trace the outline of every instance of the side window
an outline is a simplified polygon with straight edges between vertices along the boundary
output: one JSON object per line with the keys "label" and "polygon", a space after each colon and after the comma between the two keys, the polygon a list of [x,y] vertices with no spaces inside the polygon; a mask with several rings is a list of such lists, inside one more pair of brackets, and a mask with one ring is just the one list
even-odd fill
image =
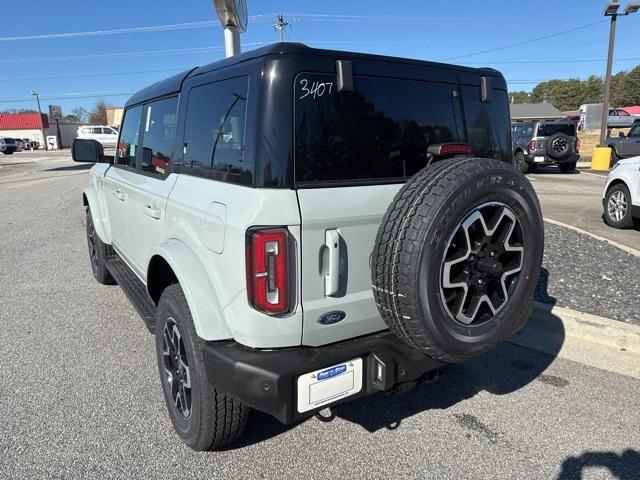
{"label": "side window", "polygon": [[636,138],[640,137],[640,125],[635,125],[629,132],[627,136]]}
{"label": "side window", "polygon": [[92,129],[92,133],[95,134],[101,135],[103,133],[103,129],[99,127],[95,127]]}
{"label": "side window", "polygon": [[176,131],[176,113],[178,101],[177,97],[173,97],[153,102],[144,106],[145,114],[143,137],[142,170],[162,175],[164,174],[169,164],[173,150]]}
{"label": "side window", "polygon": [[126,166],[135,168],[136,164],[136,155],[138,140],[140,122],[142,111],[142,106],[129,109],[125,112],[118,143],[116,159],[116,164],[120,166]]}
{"label": "side window", "polygon": [[92,132],[91,128],[85,128],[87,127],[83,128],[82,128],[81,132],[83,133],[81,134],[90,134]]}
{"label": "side window", "polygon": [[214,177],[221,180],[246,183],[242,178],[247,171],[244,163],[245,147],[245,124],[248,90],[248,77],[240,77],[195,87],[190,90],[187,107],[184,142],[184,166],[210,170],[214,172]]}

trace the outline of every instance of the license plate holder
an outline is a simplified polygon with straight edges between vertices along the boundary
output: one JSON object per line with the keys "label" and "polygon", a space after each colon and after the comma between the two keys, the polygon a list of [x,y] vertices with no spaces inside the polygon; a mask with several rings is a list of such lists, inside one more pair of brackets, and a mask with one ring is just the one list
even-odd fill
{"label": "license plate holder", "polygon": [[329,404],[341,399],[354,395],[362,390],[363,372],[363,358],[357,358],[301,375],[297,378],[297,411],[301,413]]}

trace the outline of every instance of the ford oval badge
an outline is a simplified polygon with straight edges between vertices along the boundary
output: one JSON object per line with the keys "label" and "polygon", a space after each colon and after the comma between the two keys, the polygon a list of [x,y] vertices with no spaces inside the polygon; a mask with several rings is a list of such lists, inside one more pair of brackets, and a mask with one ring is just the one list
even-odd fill
{"label": "ford oval badge", "polygon": [[344,311],[340,311],[332,311],[325,313],[319,317],[317,321],[323,325],[331,325],[339,322],[345,319],[347,315]]}

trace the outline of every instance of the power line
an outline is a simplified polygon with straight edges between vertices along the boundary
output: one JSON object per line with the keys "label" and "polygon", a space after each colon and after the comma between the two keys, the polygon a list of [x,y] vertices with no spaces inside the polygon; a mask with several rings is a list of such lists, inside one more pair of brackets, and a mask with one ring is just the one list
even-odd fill
{"label": "power line", "polygon": [[[171,49],[151,51],[125,52],[119,53],[99,54],[81,55],[58,57],[21,58],[0,59],[0,63],[23,63],[40,62],[57,61],[82,60],[116,58],[145,56],[168,55],[176,54],[195,53],[218,50],[224,50],[224,46],[209,46],[207,47],[197,47],[181,49]],[[245,44],[245,46],[261,46],[267,42],[254,42]]]}
{"label": "power line", "polygon": [[[136,92],[121,92],[117,93],[96,94],[88,95],[77,95],[73,96],[69,95],[57,96],[40,96],[40,100],[73,100],[77,99],[100,98],[108,97],[125,96],[129,96]],[[31,98],[24,98],[22,99],[8,99],[6,100],[0,99],[0,103],[22,103],[34,100]]]}
{"label": "power line", "polygon": [[38,80],[63,79],[68,78],[76,78],[99,77],[111,76],[128,75],[151,73],[171,72],[176,71],[182,71],[191,67],[181,66],[179,67],[161,69],[155,69],[134,71],[122,72],[123,71],[115,72],[107,71],[109,72],[89,73],[77,73],[49,76],[14,77],[6,78],[0,78],[0,82],[13,81]]}
{"label": "power line", "polygon": [[584,25],[583,25],[559,32],[528,40],[514,43],[494,48],[479,51],[467,54],[445,58],[444,61],[453,60],[474,56],[486,53],[490,53],[503,50],[536,42],[542,40],[555,37],[576,31],[594,26],[609,21],[606,19]]}
{"label": "power line", "polygon": [[[211,27],[216,27],[221,26],[219,22],[211,20],[212,21],[201,21],[171,24],[115,29],[78,32],[74,32],[58,33],[35,35],[8,37],[0,37],[0,42],[22,41],[29,40],[42,40],[72,38],[94,36],[101,36],[134,33],[159,32],[166,31],[192,29]],[[249,19],[252,23],[263,23],[271,20],[276,14],[263,14],[259,15],[250,16]]]}
{"label": "power line", "polygon": [[[499,60],[493,61],[465,62],[465,65],[481,65],[485,66],[489,64],[491,65],[504,64],[533,64],[578,63],[584,63],[605,62],[607,59],[566,59],[562,60],[534,60],[512,61],[503,61]],[[626,61],[636,61],[640,60],[640,57],[631,57],[629,58],[617,58],[615,62]]]}

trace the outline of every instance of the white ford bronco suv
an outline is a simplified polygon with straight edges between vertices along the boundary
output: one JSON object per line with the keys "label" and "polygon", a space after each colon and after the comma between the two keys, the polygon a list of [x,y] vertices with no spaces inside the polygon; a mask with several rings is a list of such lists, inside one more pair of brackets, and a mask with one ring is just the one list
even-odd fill
{"label": "white ford bronco suv", "polygon": [[75,139],[73,160],[95,163],[83,194],[91,266],[96,280],[104,284],[118,283],[155,336],[160,378],[171,422],[181,439],[195,450],[216,449],[240,437],[252,408],[289,423],[349,400],[381,391],[399,391],[419,381],[432,379],[442,364],[463,361],[486,352],[520,328],[529,317],[544,247],[540,206],[529,182],[513,167],[507,86],[500,72],[396,58],[313,49],[299,44],[279,43],[190,70],[140,90],[127,103],[114,157],[106,156],[96,140]]}

